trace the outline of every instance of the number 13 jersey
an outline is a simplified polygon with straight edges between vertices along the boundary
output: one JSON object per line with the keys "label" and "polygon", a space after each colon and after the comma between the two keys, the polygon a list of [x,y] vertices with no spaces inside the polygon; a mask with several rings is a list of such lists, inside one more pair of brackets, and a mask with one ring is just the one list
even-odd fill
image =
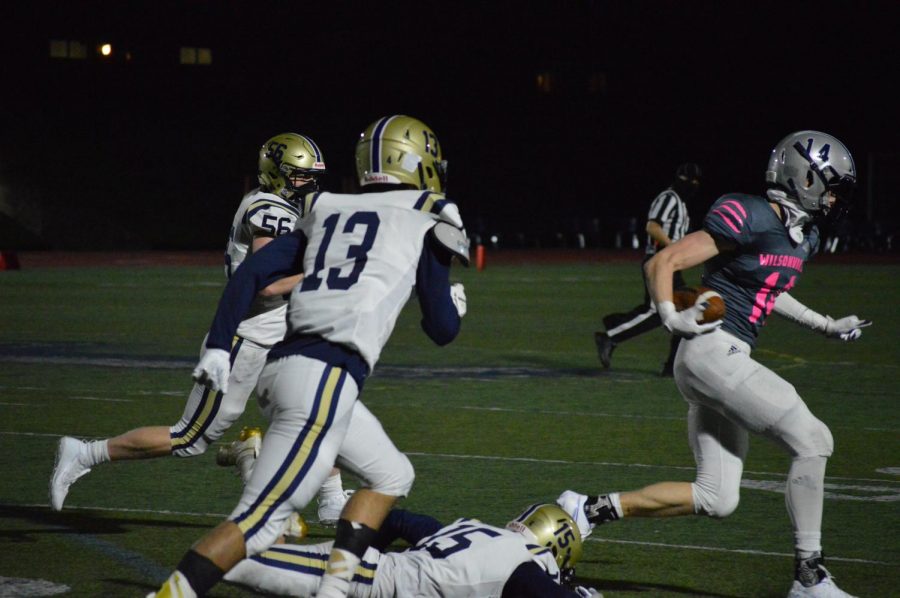
{"label": "number 13 jersey", "polygon": [[292,292],[288,313],[289,335],[315,335],[356,350],[373,369],[403,307],[411,295],[427,233],[439,219],[463,228],[457,206],[442,195],[428,191],[404,190],[377,193],[349,194],[318,193],[305,197],[297,227],[306,237],[307,244],[303,259],[304,279]]}

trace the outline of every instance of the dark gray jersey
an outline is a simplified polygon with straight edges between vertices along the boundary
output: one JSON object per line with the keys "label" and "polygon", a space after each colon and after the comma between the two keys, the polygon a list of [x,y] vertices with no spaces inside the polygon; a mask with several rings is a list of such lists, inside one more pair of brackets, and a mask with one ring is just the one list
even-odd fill
{"label": "dark gray jersey", "polygon": [[713,236],[733,242],[738,246],[734,251],[720,254],[706,262],[702,283],[719,292],[725,300],[726,312],[723,328],[753,346],[761,328],[774,307],[775,299],[781,292],[790,290],[798,281],[805,263],[817,251],[819,240],[818,230],[812,226],[805,232],[804,239],[798,246],[793,243],[786,228],[766,199],[758,196],[739,194],[729,194],[721,197],[711,208],[705,217],[703,228]]}

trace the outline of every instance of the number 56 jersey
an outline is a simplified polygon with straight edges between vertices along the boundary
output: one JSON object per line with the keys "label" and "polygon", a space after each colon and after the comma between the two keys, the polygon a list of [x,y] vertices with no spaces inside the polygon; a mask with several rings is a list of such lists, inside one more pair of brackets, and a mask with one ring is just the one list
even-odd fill
{"label": "number 56 jersey", "polygon": [[288,313],[289,335],[314,335],[357,351],[372,370],[391,333],[401,310],[411,295],[424,246],[426,233],[441,219],[463,229],[457,206],[442,195],[426,191],[403,190],[377,193],[349,194],[317,193],[304,198],[301,220],[296,225],[307,241],[303,259],[304,280],[292,291]]}
{"label": "number 56 jersey", "polygon": [[[299,209],[278,196],[255,189],[244,196],[234,216],[225,251],[225,276],[230,279],[233,273],[251,255],[253,239],[257,237],[275,237],[292,232],[299,217]],[[286,330],[285,320],[287,300],[280,297],[257,297],[236,332],[241,337],[269,347],[283,338]]]}

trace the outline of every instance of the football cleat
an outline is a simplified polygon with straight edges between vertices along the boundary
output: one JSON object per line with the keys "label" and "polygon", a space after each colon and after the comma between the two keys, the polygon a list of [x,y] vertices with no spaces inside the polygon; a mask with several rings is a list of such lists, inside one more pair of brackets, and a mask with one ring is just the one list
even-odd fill
{"label": "football cleat", "polygon": [[61,511],[69,489],[74,482],[91,471],[90,467],[84,464],[83,456],[86,451],[86,445],[83,441],[66,436],[59,441],[55,464],[50,484],[50,497],[52,510]]}
{"label": "football cleat", "polygon": [[581,534],[582,539],[587,538],[591,533],[594,525],[589,522],[584,508],[589,496],[579,494],[570,490],[566,490],[557,498],[556,502],[576,523]]}
{"label": "football cleat", "polygon": [[262,429],[258,427],[244,427],[241,431],[238,440],[232,442],[223,446],[220,446],[216,455],[216,463],[221,466],[232,466],[237,465],[239,456],[246,456],[251,457],[255,460],[258,457],[261,445],[262,433]]}
{"label": "football cleat", "polygon": [[320,524],[327,526],[335,526],[340,516],[342,511],[354,490],[345,490],[339,494],[335,494],[325,497],[319,496],[317,514]]}
{"label": "football cleat", "polygon": [[600,362],[605,369],[609,369],[611,362],[611,356],[617,344],[609,337],[607,333],[598,331],[594,333],[594,338]]}
{"label": "football cleat", "polygon": [[[795,578],[787,598],[856,598],[850,594],[840,589],[835,583],[830,573],[824,566],[824,560],[820,552],[814,557],[796,561],[795,570]],[[813,585],[804,585],[800,580],[802,579]]]}
{"label": "football cleat", "polygon": [[293,512],[286,520],[282,531],[282,535],[296,539],[302,539],[308,535],[308,525],[303,517],[298,512]]}

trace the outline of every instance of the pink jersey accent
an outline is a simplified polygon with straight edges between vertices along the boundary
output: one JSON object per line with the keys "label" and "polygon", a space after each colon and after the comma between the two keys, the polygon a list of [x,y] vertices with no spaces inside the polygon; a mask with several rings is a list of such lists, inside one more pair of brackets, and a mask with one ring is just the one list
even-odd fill
{"label": "pink jersey accent", "polygon": [[[730,228],[736,233],[740,234],[740,229],[731,219],[731,218],[720,209],[713,210],[713,214],[717,215],[722,218],[726,225]],[[744,223],[740,219],[741,225]]]}
{"label": "pink jersey accent", "polygon": [[735,200],[728,200],[722,204],[723,206],[727,206],[730,204],[734,206],[741,214],[745,218],[747,217],[747,213],[743,205],[739,202]]}

